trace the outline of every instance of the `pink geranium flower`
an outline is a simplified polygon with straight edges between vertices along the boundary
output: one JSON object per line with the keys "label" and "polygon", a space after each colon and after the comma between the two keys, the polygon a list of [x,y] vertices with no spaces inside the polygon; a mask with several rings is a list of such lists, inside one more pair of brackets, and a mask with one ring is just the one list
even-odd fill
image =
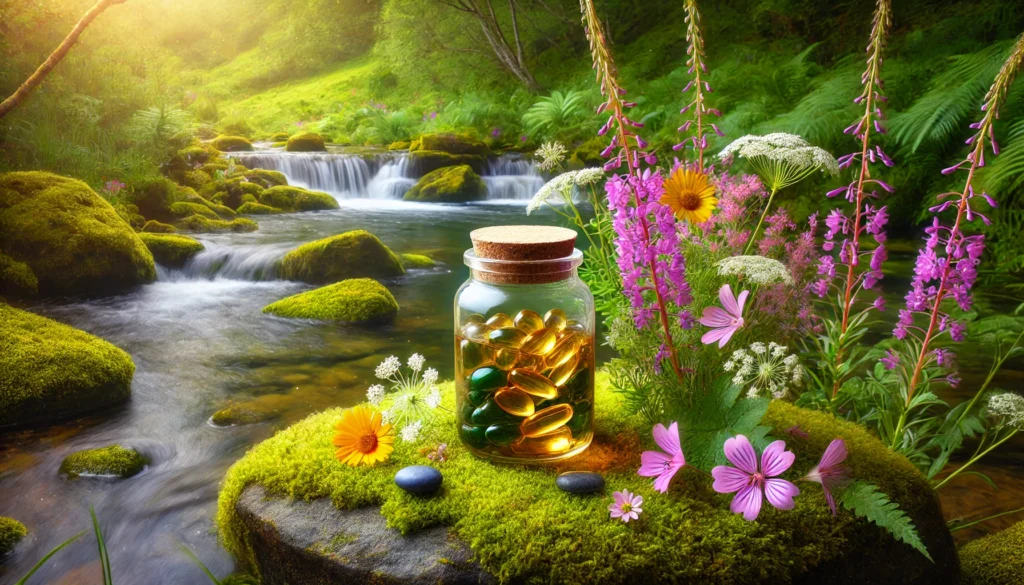
{"label": "pink geranium flower", "polygon": [[661,424],[654,425],[653,436],[655,441],[664,452],[654,451],[644,451],[641,456],[641,466],[637,473],[641,476],[656,478],[653,485],[655,490],[663,493],[667,491],[670,483],[675,474],[685,466],[685,459],[681,448],[677,422],[673,422],[667,429]]}
{"label": "pink geranium flower", "polygon": [[720,348],[724,347],[734,333],[744,325],[743,313],[744,305],[749,294],[747,290],[741,291],[738,297],[734,296],[730,286],[726,284],[721,287],[719,294],[722,307],[706,307],[699,322],[712,329],[702,336],[701,341],[705,344],[711,344],[717,341]]}
{"label": "pink geranium flower", "polygon": [[614,503],[608,506],[610,513],[610,518],[615,519],[620,519],[627,524],[631,520],[637,520],[642,511],[641,506],[643,502],[642,496],[633,494],[627,490],[613,492]]}
{"label": "pink geranium flower", "polygon": [[759,464],[756,451],[744,434],[726,440],[724,447],[725,456],[735,467],[717,466],[711,471],[714,478],[713,490],[720,493],[736,493],[730,507],[734,513],[742,513],[745,520],[752,521],[758,517],[762,504],[762,499],[766,498],[771,505],[779,509],[788,510],[795,506],[793,498],[801,492],[793,483],[777,477],[789,469],[795,459],[795,454],[785,450],[785,442],[781,440],[771,443],[764,451]]}
{"label": "pink geranium flower", "polygon": [[834,439],[825,450],[818,465],[811,470],[803,480],[816,482],[821,484],[828,504],[834,516],[836,512],[836,505],[832,490],[842,487],[848,479],[848,468],[841,463],[846,460],[848,453],[843,439]]}

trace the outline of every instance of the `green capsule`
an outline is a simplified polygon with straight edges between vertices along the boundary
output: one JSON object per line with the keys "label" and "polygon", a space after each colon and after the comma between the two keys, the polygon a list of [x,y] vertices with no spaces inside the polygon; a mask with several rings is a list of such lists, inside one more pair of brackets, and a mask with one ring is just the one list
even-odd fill
{"label": "green capsule", "polygon": [[517,423],[521,417],[516,417],[504,411],[494,401],[489,399],[476,409],[471,416],[471,420],[473,424],[486,426],[498,424],[508,424]]}
{"label": "green capsule", "polygon": [[464,402],[461,411],[460,422],[464,424],[470,424],[472,421],[471,417],[476,408],[467,395],[467,398]]}
{"label": "green capsule", "polygon": [[487,390],[483,391],[471,391],[466,394],[467,401],[474,409],[484,403],[491,394],[492,390]]}
{"label": "green capsule", "polygon": [[487,341],[492,344],[503,347],[518,348],[527,335],[520,330],[513,327],[504,327],[506,328],[495,329],[489,332],[487,336]]}
{"label": "green capsule", "polygon": [[497,446],[505,446],[520,441],[523,437],[518,424],[500,424],[487,427],[485,434],[487,441]]}
{"label": "green capsule", "polygon": [[501,328],[514,327],[513,321],[506,313],[498,313],[487,319],[485,323],[494,329]]}
{"label": "green capsule", "polygon": [[488,443],[486,436],[486,427],[463,424],[460,427],[460,434],[464,442],[468,445],[475,448],[480,449],[487,447]]}
{"label": "green capsule", "polygon": [[469,377],[468,384],[469,390],[479,392],[488,391],[488,392],[507,385],[508,374],[500,369],[494,367],[488,366],[474,370]]}

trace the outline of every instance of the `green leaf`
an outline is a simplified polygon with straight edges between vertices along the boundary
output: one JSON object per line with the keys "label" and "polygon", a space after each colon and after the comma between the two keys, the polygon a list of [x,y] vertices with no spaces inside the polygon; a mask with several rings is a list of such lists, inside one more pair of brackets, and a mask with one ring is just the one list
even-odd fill
{"label": "green leaf", "polygon": [[86,533],[82,531],[63,542],[53,549],[37,562],[30,571],[14,585],[25,585],[32,576],[53,556],[61,550],[74,542]]}
{"label": "green leaf", "polygon": [[716,465],[726,464],[723,448],[725,441],[732,436],[743,434],[755,445],[762,445],[771,428],[759,425],[771,401],[766,398],[739,398],[743,388],[732,383],[730,377],[726,376],[717,379],[705,396],[684,412],[679,421],[683,429],[681,436],[688,464],[707,470]]}
{"label": "green leaf", "polygon": [[839,494],[838,500],[843,507],[851,511],[857,516],[865,518],[890,532],[897,540],[901,541],[922,553],[925,557],[934,562],[920,538],[914,525],[908,516],[876,486],[862,481],[855,481]]}

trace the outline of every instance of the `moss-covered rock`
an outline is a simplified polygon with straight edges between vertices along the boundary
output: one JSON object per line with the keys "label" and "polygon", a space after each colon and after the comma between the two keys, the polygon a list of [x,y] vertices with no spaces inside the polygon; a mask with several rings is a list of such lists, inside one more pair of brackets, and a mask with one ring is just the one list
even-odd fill
{"label": "moss-covered rock", "polygon": [[[332,442],[343,408],[315,414],[258,445],[228,471],[220,496],[217,521],[226,546],[248,567],[282,566],[292,560],[295,564],[374,569],[341,554],[304,554],[317,546],[292,552],[303,557],[255,558],[251,552],[277,537],[274,530],[255,532],[243,517],[251,510],[240,501],[247,486],[259,486],[279,507],[278,519],[299,508],[286,502],[322,498],[345,511],[378,505],[390,528],[421,538],[436,525],[446,525],[451,536],[471,546],[475,560],[502,583],[599,584],[674,583],[750,585],[772,583],[791,583],[823,585],[877,583],[926,585],[955,584],[959,577],[956,555],[934,491],[910,462],[889,450],[858,425],[776,402],[764,420],[796,455],[796,464],[783,476],[794,481],[816,464],[828,441],[838,436],[846,440],[850,454],[847,461],[856,477],[880,486],[911,516],[936,563],[895,540],[886,532],[844,510],[833,518],[818,487],[803,482],[793,510],[784,511],[764,506],[756,522],[748,522],[728,509],[733,495],[716,494],[704,474],[684,467],[665,494],[655,492],[649,479],[636,475],[642,450],[656,448],[645,423],[627,414],[622,398],[601,374],[595,393],[595,441],[586,452],[568,461],[548,466],[503,466],[472,456],[459,440],[454,419],[454,391],[449,383],[442,389],[443,409],[425,422],[421,435],[429,438],[429,445],[447,443],[449,459],[442,464],[444,483],[441,494],[428,498],[407,494],[392,483],[395,472],[406,465],[431,465],[419,451],[420,444],[397,441],[391,459],[372,468],[353,468],[338,462]],[[555,487],[554,476],[565,470],[599,471],[609,486],[603,494],[584,496],[567,494]],[[644,497],[641,521],[626,524],[607,518],[611,492],[626,489]],[[346,525],[333,523],[326,539]],[[798,436],[786,432],[796,425],[803,431]],[[304,534],[317,533],[311,523]],[[295,578],[293,585],[312,582]]]}
{"label": "moss-covered rock", "polygon": [[377,281],[367,278],[356,278],[347,280],[286,298],[266,306],[262,312],[284,317],[321,320],[361,324],[375,324],[393,322],[399,307],[391,293]]}
{"label": "moss-covered rock", "polygon": [[284,142],[288,140],[291,135],[286,132],[277,132],[268,137],[271,142]]}
{"label": "moss-covered rock", "polygon": [[263,169],[242,169],[231,176],[240,176],[249,182],[257,184],[264,188],[287,185],[287,177],[281,172]]}
{"label": "moss-covered rock", "polygon": [[202,243],[185,235],[147,233],[143,232],[139,234],[157,262],[171,268],[181,268],[192,258],[205,249]]}
{"label": "moss-covered rock", "polygon": [[170,206],[181,199],[179,186],[169,179],[161,178],[140,181],[129,185],[124,196],[126,200],[137,207],[139,213],[148,220],[168,221],[173,217],[170,211]]}
{"label": "moss-covered rock", "polygon": [[422,135],[410,144],[409,151],[440,151],[452,154],[471,155],[480,155],[485,156],[489,154],[489,149],[484,142],[466,133],[434,133]]}
{"label": "moss-covered rock", "polygon": [[398,150],[409,150],[411,144],[410,141],[396,141],[391,143],[387,146],[387,150],[395,151]]}
{"label": "moss-covered rock", "polygon": [[400,254],[400,260],[403,266],[406,270],[413,269],[426,269],[433,268],[436,264],[432,259],[425,255],[405,253],[406,254]]}
{"label": "moss-covered rock", "polygon": [[119,445],[111,445],[106,447],[79,451],[68,456],[63,460],[59,472],[73,478],[83,475],[98,476],[110,476],[122,478],[130,477],[142,471],[148,461],[143,456],[133,449],[123,447]]}
{"label": "moss-covered rock", "polygon": [[191,165],[200,164],[204,164],[210,161],[212,155],[209,150],[200,146],[190,146],[180,150],[176,153]]}
{"label": "moss-covered rock", "polygon": [[38,293],[38,281],[28,264],[16,261],[0,252],[0,298],[7,296],[14,298],[28,298],[35,297]]}
{"label": "moss-covered rock", "polygon": [[586,167],[603,166],[605,162],[605,157],[601,156],[601,152],[607,147],[608,140],[602,137],[594,137],[580,144],[573,149],[569,159],[571,165],[581,167]]}
{"label": "moss-covered rock", "polygon": [[404,199],[408,201],[439,202],[464,202],[482,199],[486,194],[486,186],[481,178],[467,164],[439,169],[425,175],[405,194]]}
{"label": "moss-covered rock", "polygon": [[399,258],[375,236],[364,230],[354,230],[305,244],[288,253],[280,262],[280,273],[286,279],[302,281],[312,284],[328,284],[348,279],[365,277],[376,278],[392,278],[404,274]]}
{"label": "moss-covered rock", "polygon": [[172,225],[153,220],[148,220],[143,226],[141,231],[147,233],[161,233],[168,234],[177,232],[177,228]]}
{"label": "moss-covered rock", "polygon": [[199,194],[208,200],[235,210],[244,202],[243,199],[247,194],[257,198],[263,191],[264,187],[258,183],[245,180],[241,175],[226,179],[214,180],[199,190]]}
{"label": "moss-covered rock", "polygon": [[291,152],[326,152],[326,146],[323,137],[316,133],[304,132],[292,136],[287,139],[285,150]]}
{"label": "moss-covered rock", "polygon": [[141,215],[137,206],[133,204],[112,200],[111,204],[118,216],[136,230],[140,229],[146,221],[146,218]]}
{"label": "moss-covered rock", "polygon": [[286,211],[256,202],[245,202],[238,208],[237,213],[243,215],[266,215],[286,213]]}
{"label": "moss-covered rock", "polygon": [[196,203],[184,202],[176,202],[171,204],[170,211],[174,217],[181,218],[197,215],[211,219],[218,219],[217,214],[207,206]]}
{"label": "moss-covered rock", "polygon": [[960,548],[960,559],[964,585],[1018,585],[1024,581],[1024,520],[1000,532],[970,542]]}
{"label": "moss-covered rock", "polygon": [[409,156],[412,169],[417,173],[421,175],[434,171],[441,168],[462,165],[469,165],[476,173],[484,173],[488,162],[485,156],[468,154],[452,154],[440,151],[419,150],[411,152]]}
{"label": "moss-covered rock", "polygon": [[274,186],[263,191],[256,196],[261,204],[287,211],[310,211],[334,209],[338,209],[339,205],[337,199],[331,195],[323,192],[311,191],[297,187],[287,186]]}
{"label": "moss-covered rock", "polygon": [[26,527],[21,523],[11,518],[0,516],[0,559],[8,554],[28,533]]}
{"label": "moss-covered rock", "polygon": [[231,152],[252,151],[253,147],[250,141],[244,137],[238,136],[220,135],[212,140],[211,145],[218,150],[224,152]]}
{"label": "moss-covered rock", "polygon": [[258,224],[250,219],[240,217],[230,221],[215,219],[211,219],[198,215],[193,215],[178,221],[175,225],[179,230],[193,232],[250,232],[258,230]]}
{"label": "moss-covered rock", "polygon": [[39,295],[44,297],[107,294],[117,293],[154,280],[155,270],[152,257],[132,228],[120,218],[111,205],[83,182],[45,172],[13,172],[0,175],[0,251],[14,261],[26,264],[36,277]]}
{"label": "moss-covered rock", "polygon": [[211,175],[202,170],[192,170],[183,172],[182,175],[181,184],[196,189],[198,189],[213,180]]}
{"label": "moss-covered rock", "polygon": [[231,405],[217,411],[210,417],[210,422],[217,426],[232,426],[254,424],[265,421],[273,417],[273,413],[237,405]]}
{"label": "moss-covered rock", "polygon": [[106,341],[58,322],[0,303],[0,427],[29,425],[79,415],[125,401],[130,395],[130,387],[135,368],[129,355]]}

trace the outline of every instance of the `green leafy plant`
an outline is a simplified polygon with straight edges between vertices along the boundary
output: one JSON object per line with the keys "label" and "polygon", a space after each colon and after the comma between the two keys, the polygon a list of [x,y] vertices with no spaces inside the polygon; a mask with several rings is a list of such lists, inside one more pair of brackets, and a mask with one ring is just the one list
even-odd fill
{"label": "green leafy plant", "polygon": [[930,560],[933,560],[924,544],[921,540],[914,525],[908,516],[875,485],[861,481],[854,481],[839,494],[838,500],[841,505],[852,512],[857,516],[862,517],[885,529],[898,540],[912,547]]}
{"label": "green leafy plant", "polygon": [[699,468],[709,469],[714,466],[728,464],[722,447],[731,436],[744,435],[755,445],[763,445],[770,429],[760,423],[770,403],[770,399],[762,397],[753,398],[741,397],[742,387],[732,383],[730,377],[724,376],[715,380],[708,392],[691,407],[684,410],[679,421],[684,430],[681,434],[688,462]]}
{"label": "green leafy plant", "polygon": [[585,92],[569,90],[564,93],[556,90],[552,92],[550,96],[540,97],[523,116],[522,120],[528,134],[535,137],[543,134],[551,135],[560,127],[570,125],[582,116],[586,108]]}

